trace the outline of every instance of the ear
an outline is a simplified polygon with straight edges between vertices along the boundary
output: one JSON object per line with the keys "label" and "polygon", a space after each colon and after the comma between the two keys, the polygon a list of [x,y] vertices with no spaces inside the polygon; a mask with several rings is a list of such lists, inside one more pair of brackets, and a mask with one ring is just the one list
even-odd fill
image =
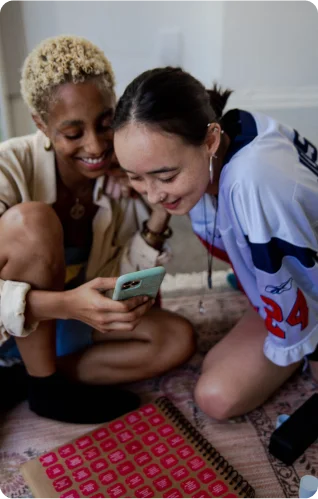
{"label": "ear", "polygon": [[43,132],[47,137],[47,126],[43,120],[40,116],[36,114],[32,114],[32,118],[37,128]]}
{"label": "ear", "polygon": [[222,132],[221,127],[218,123],[210,123],[208,126],[207,135],[206,133],[205,143],[207,147],[209,155],[210,156],[211,156],[215,155],[219,147],[221,140],[221,136]]}

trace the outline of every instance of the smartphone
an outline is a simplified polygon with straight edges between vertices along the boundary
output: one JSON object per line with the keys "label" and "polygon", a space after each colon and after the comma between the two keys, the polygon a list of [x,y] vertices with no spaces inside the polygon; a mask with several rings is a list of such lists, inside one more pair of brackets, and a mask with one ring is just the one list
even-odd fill
{"label": "smartphone", "polygon": [[125,300],[132,297],[144,295],[153,298],[155,298],[158,292],[166,271],[163,266],[156,267],[126,274],[119,277],[116,283],[112,298],[114,300]]}

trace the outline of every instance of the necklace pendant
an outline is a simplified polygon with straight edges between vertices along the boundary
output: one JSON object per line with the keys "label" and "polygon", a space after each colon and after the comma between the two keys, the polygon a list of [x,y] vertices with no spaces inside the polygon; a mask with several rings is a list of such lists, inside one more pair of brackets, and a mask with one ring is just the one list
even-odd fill
{"label": "necklace pendant", "polygon": [[206,314],[205,313],[205,308],[202,300],[200,300],[199,303],[199,313],[202,315]]}
{"label": "necklace pendant", "polygon": [[85,207],[80,203],[78,198],[77,198],[75,203],[72,207],[70,211],[70,215],[74,220],[78,220],[82,218],[84,216],[85,212]]}
{"label": "necklace pendant", "polygon": [[210,271],[208,274],[207,281],[209,290],[210,289],[212,289],[212,277]]}

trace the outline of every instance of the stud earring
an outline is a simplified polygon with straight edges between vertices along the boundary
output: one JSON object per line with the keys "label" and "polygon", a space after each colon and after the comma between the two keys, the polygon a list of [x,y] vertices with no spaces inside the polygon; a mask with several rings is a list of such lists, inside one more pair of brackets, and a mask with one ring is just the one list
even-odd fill
{"label": "stud earring", "polygon": [[[224,134],[224,130],[221,129],[220,132],[220,134]],[[209,128],[211,124],[212,123],[208,123],[207,126],[207,128]],[[218,127],[215,127],[214,130],[215,131],[219,130]]]}

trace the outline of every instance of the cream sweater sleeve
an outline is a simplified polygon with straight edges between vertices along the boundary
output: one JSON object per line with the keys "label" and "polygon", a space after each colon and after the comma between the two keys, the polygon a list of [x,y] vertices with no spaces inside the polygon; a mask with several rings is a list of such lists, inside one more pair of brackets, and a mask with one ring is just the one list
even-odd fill
{"label": "cream sweater sleeve", "polygon": [[108,277],[115,276],[163,264],[170,259],[171,253],[167,244],[162,253],[147,245],[141,236],[140,231],[143,221],[149,219],[149,209],[141,199],[124,199],[116,201],[103,197],[102,201],[99,200],[100,207],[94,219],[93,228],[94,235],[92,248],[89,259],[86,275],[87,281],[99,276]]}
{"label": "cream sweater sleeve", "polygon": [[30,145],[30,136],[12,139],[0,144],[0,216],[9,208],[21,202],[32,201],[29,188],[33,179],[33,166],[32,153]]}
{"label": "cream sweater sleeve", "polygon": [[0,346],[11,336],[23,337],[27,336],[37,328],[38,323],[32,323],[27,329],[25,326],[25,315],[24,315],[26,303],[26,296],[31,287],[29,284],[25,283],[7,280],[5,281],[1,279],[0,280]]}

